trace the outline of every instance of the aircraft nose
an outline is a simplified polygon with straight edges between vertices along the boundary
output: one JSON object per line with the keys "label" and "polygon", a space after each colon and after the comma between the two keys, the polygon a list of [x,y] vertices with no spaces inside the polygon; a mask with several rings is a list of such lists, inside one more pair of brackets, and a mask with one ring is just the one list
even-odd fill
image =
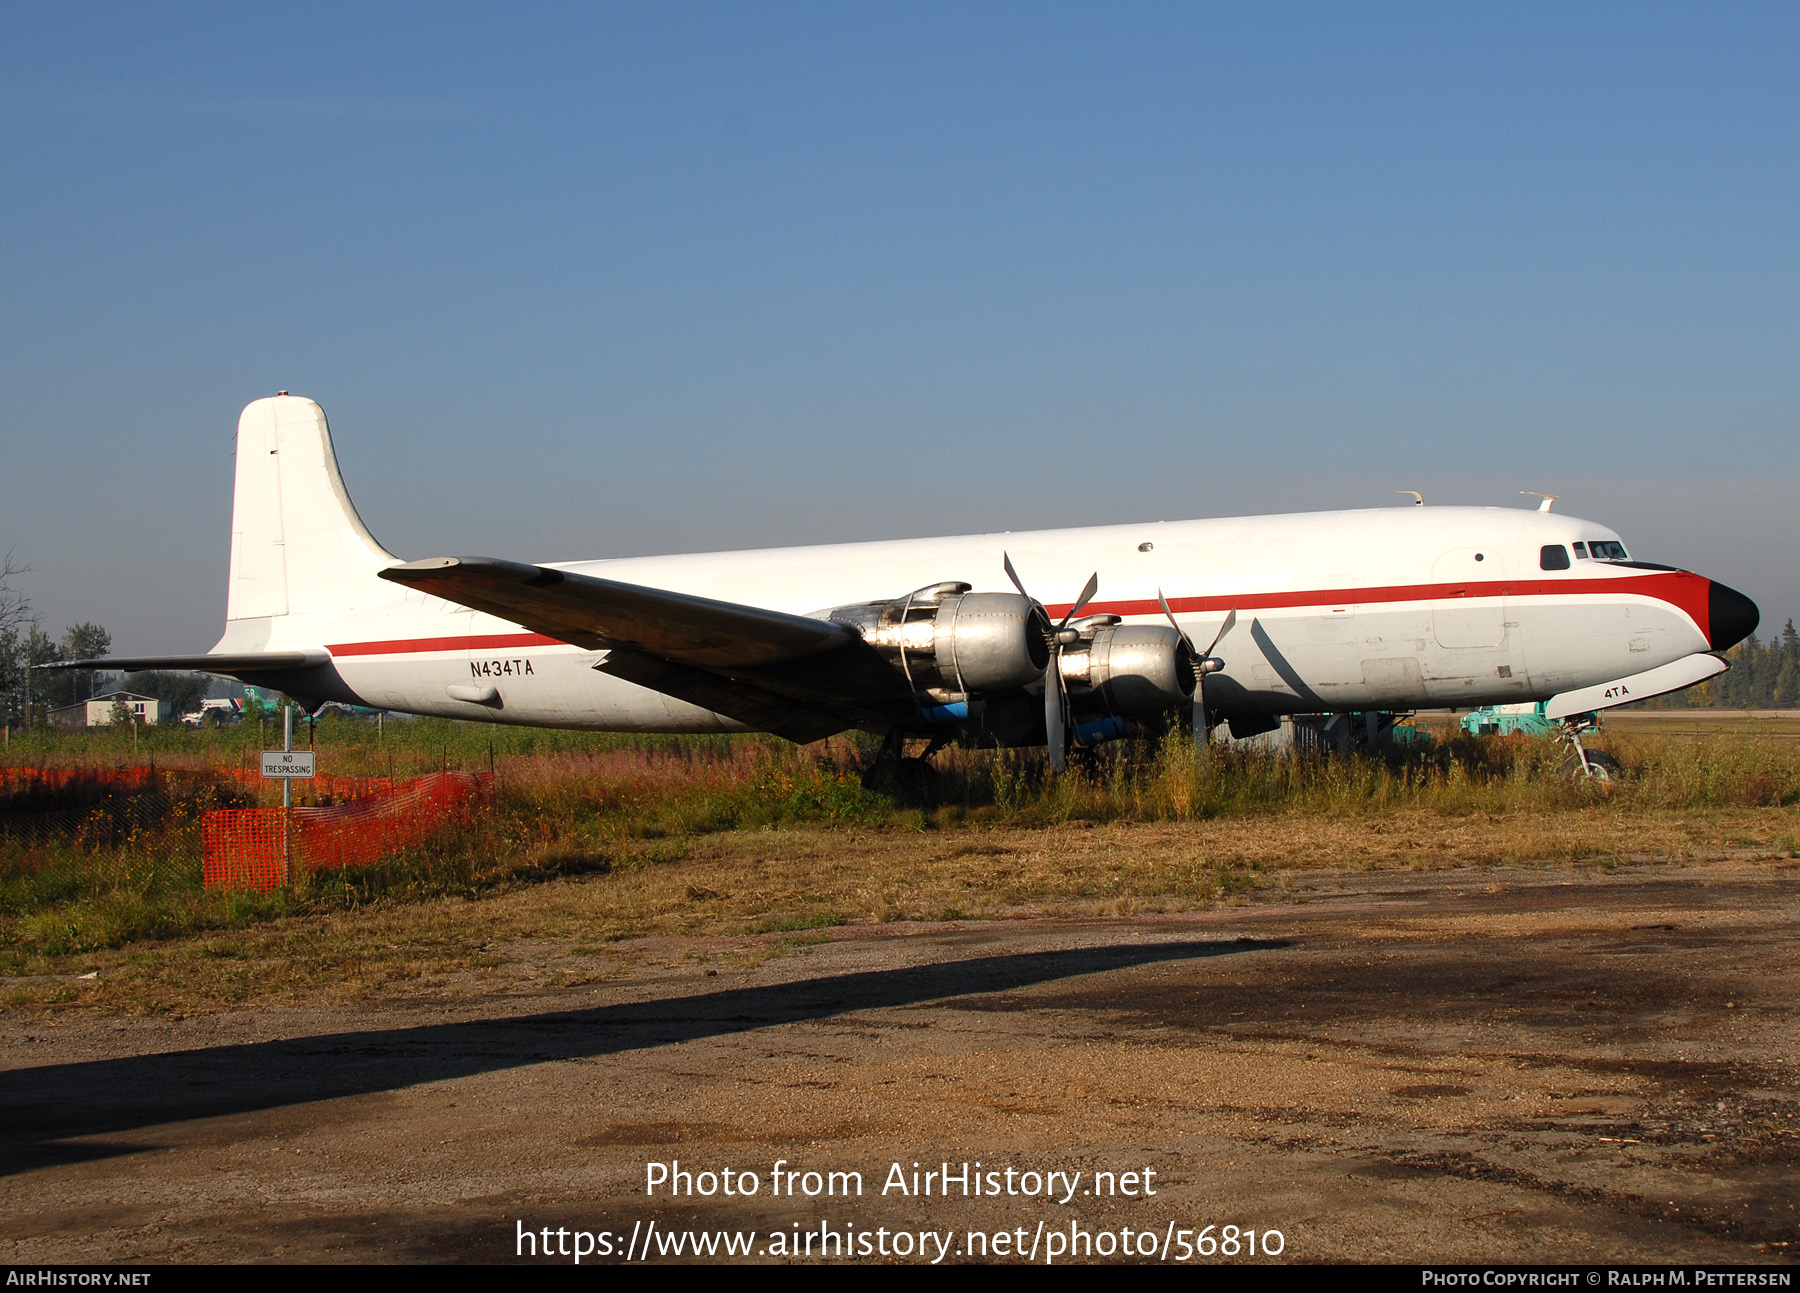
{"label": "aircraft nose", "polygon": [[1711,581],[1709,588],[1709,642],[1713,651],[1723,651],[1750,636],[1759,624],[1760,614],[1757,605],[1744,595],[1716,581]]}

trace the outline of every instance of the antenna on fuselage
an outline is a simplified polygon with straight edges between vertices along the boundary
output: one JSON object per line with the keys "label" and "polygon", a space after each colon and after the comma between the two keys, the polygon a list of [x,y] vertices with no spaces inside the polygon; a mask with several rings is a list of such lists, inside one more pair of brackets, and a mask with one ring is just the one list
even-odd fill
{"label": "antenna on fuselage", "polygon": [[1414,500],[1414,506],[1424,506],[1424,500],[1421,493],[1417,491],[1407,490],[1397,490],[1396,492],[1401,494],[1410,495]]}
{"label": "antenna on fuselage", "polygon": [[1548,513],[1552,511],[1552,506],[1559,496],[1552,494],[1546,494],[1535,491],[1519,490],[1522,495],[1540,498],[1542,501],[1536,510],[1541,513]]}

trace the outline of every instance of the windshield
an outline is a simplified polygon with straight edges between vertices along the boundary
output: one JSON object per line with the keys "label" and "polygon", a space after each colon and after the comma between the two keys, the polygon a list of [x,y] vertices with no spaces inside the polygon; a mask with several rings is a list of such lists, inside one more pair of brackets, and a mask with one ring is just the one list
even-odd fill
{"label": "windshield", "polygon": [[1589,541],[1588,547],[1593,558],[1602,560],[1617,561],[1624,561],[1629,560],[1628,554],[1622,543],[1615,541],[1596,541]]}

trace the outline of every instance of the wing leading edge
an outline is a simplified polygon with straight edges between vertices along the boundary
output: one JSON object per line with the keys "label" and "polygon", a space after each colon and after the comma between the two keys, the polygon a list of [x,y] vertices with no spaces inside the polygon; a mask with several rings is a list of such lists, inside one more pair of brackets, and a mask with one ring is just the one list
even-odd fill
{"label": "wing leading edge", "polygon": [[481,557],[450,557],[405,563],[380,571],[381,578],[508,620],[532,631],[609,655],[597,669],[798,742],[815,740],[863,723],[892,719],[908,694],[904,679],[847,625],[539,566]]}

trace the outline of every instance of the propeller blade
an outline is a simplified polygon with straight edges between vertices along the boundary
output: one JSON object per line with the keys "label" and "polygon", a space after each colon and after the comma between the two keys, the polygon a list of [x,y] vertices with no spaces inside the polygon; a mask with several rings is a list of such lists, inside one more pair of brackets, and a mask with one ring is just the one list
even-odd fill
{"label": "propeller blade", "polygon": [[1236,624],[1236,609],[1232,608],[1205,651],[1197,657],[1196,666],[1197,675],[1194,699],[1194,735],[1197,748],[1209,739],[1210,727],[1204,696],[1206,675],[1212,671],[1207,665],[1218,645]]}
{"label": "propeller blade", "polygon": [[1159,605],[1171,625],[1195,653],[1198,661],[1210,658],[1224,636],[1236,625],[1236,608],[1231,609],[1206,650],[1201,652],[1194,648],[1193,640],[1181,627],[1175,618],[1166,597],[1159,587],[1157,594]]}
{"label": "propeller blade", "polygon": [[1016,589],[1032,603],[1051,639],[1051,654],[1044,678],[1046,739],[1050,766],[1055,773],[1066,770],[1066,754],[1069,734],[1066,717],[1067,699],[1060,666],[1061,644],[1055,641],[1056,634],[1066,627],[1098,592],[1098,571],[1091,576],[1079,598],[1060,624],[1051,629],[1042,605],[1031,598],[1010,560],[1010,555],[1003,551],[1003,569]]}
{"label": "propeller blade", "polygon": [[1197,746],[1209,739],[1210,727],[1204,698],[1205,678],[1213,670],[1207,667],[1207,662],[1213,660],[1213,654],[1219,644],[1235,625],[1237,617],[1236,609],[1232,608],[1196,665],[1198,673],[1195,694],[1195,738]]}
{"label": "propeller blade", "polygon": [[1236,620],[1236,611],[1234,607],[1228,613],[1223,623],[1205,652],[1203,658],[1210,658],[1221,640],[1234,627]]}
{"label": "propeller blade", "polygon": [[1049,762],[1052,770],[1060,773],[1066,769],[1067,730],[1064,714],[1064,699],[1060,667],[1060,648],[1052,656],[1049,672],[1045,679],[1045,717]]}
{"label": "propeller blade", "polygon": [[1205,739],[1208,731],[1204,698],[1204,671],[1201,666],[1202,658],[1195,647],[1191,637],[1179,625],[1160,586],[1157,591],[1157,598],[1160,606],[1171,626],[1177,632],[1182,643],[1189,649],[1195,680],[1192,719],[1193,737],[1197,748]]}
{"label": "propeller blade", "polygon": [[1003,567],[1009,579],[1022,596],[1031,604],[1031,614],[1034,621],[1052,644],[1057,629],[1052,625],[1044,606],[1029,595],[1010,560],[1009,554],[1003,552]]}
{"label": "propeller blade", "polygon": [[1095,595],[1098,589],[1098,576],[1096,571],[1091,575],[1078,599],[1069,612],[1058,626],[1059,630],[1069,624],[1081,611]]}
{"label": "propeller blade", "polygon": [[1016,572],[1008,554],[1003,551],[1003,565],[1005,573],[1018,591],[1029,600],[1030,596]]}
{"label": "propeller blade", "polygon": [[1166,597],[1159,587],[1157,595],[1159,604],[1165,616],[1194,654],[1195,686],[1193,701],[1193,735],[1197,749],[1205,743],[1210,729],[1204,695],[1206,674],[1211,671],[1205,666],[1220,642],[1236,624],[1236,609],[1231,609],[1213,639],[1204,652],[1197,650],[1191,638],[1176,621]]}
{"label": "propeller blade", "polygon": [[1182,641],[1188,645],[1191,652],[1194,648],[1192,639],[1180,626],[1173,615],[1172,610],[1160,586],[1157,591],[1157,597],[1160,607],[1171,625],[1179,635]]}

